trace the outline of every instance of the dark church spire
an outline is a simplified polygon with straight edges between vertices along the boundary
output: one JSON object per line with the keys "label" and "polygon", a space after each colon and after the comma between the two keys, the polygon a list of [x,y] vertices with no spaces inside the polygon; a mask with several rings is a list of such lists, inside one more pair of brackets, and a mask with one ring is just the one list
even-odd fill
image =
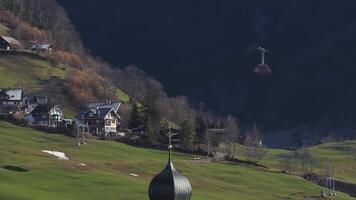
{"label": "dark church spire", "polygon": [[179,173],[175,168],[172,162],[171,156],[173,147],[171,142],[172,138],[175,134],[171,132],[169,127],[169,131],[168,135],[169,139],[168,151],[169,149],[168,162],[166,166],[163,171],[154,177],[149,186],[149,192],[148,190],[150,200],[191,200],[192,188],[187,178]]}

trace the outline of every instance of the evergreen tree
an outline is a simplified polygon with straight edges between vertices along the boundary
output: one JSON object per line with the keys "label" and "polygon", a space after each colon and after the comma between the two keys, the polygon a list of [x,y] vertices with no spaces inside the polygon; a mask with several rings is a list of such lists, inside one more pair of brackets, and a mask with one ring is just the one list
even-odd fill
{"label": "evergreen tree", "polygon": [[158,142],[160,125],[161,125],[161,115],[157,106],[157,103],[159,99],[160,95],[160,91],[159,89],[152,86],[148,86],[148,89],[144,98],[143,105],[144,123],[146,130],[147,141],[151,144],[155,144]]}
{"label": "evergreen tree", "polygon": [[181,123],[182,131],[181,139],[182,145],[183,148],[186,149],[191,150],[193,149],[193,145],[195,137],[195,123],[194,119],[190,118],[187,119]]}
{"label": "evergreen tree", "polygon": [[145,117],[145,121],[146,137],[148,143],[151,144],[157,144],[159,136],[159,130],[157,124],[156,122],[155,124],[155,119],[154,121],[148,113]]}
{"label": "evergreen tree", "polygon": [[143,125],[143,121],[141,111],[137,104],[138,103],[133,103],[132,111],[130,116],[129,123],[129,129],[134,129]]}
{"label": "evergreen tree", "polygon": [[196,140],[201,143],[203,143],[205,138],[205,135],[208,129],[208,123],[204,118],[203,116],[197,116],[196,119]]}
{"label": "evergreen tree", "polygon": [[169,122],[167,120],[163,120],[161,130],[158,132],[160,133],[158,141],[159,141],[160,145],[168,144],[168,138],[167,136],[169,132],[170,126]]}

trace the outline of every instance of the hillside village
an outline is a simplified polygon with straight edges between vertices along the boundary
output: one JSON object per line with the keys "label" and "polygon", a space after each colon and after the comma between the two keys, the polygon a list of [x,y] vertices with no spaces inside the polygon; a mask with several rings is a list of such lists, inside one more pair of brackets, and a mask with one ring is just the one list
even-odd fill
{"label": "hillside village", "polygon": [[[67,131],[79,124],[86,124],[88,127],[87,132],[104,139],[109,134],[117,134],[120,122],[119,109],[121,103],[108,101],[104,102],[88,102],[86,108],[78,114],[77,119],[71,119],[65,118],[65,114],[60,105],[56,104],[54,97],[43,96],[39,95],[30,95],[25,93],[23,88],[11,88],[0,88],[0,116],[4,118],[13,118],[25,122],[27,126],[43,129],[63,130]],[[37,43],[31,42],[31,45],[27,47],[20,42],[13,38],[8,36],[0,36],[0,51],[4,51],[9,54],[25,53],[44,56],[53,52],[52,44]]]}
{"label": "hillside village", "polygon": [[72,119],[65,118],[65,114],[61,107],[61,105],[55,104],[55,100],[46,96],[32,96],[24,94],[23,88],[2,88],[0,91],[0,115],[4,118],[12,118],[20,121],[24,121],[28,126],[43,129],[62,130],[60,129],[68,130],[80,124],[84,124],[88,126],[88,130],[86,131],[98,137],[104,138],[109,134],[117,134],[118,132],[120,122],[119,109],[121,103],[117,102],[88,102],[87,108],[78,114],[78,118]]}

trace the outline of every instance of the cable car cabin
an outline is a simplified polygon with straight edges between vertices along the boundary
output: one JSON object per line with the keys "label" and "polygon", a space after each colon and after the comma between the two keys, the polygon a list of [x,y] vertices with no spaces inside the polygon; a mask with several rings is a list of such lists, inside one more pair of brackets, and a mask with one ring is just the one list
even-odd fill
{"label": "cable car cabin", "polygon": [[259,64],[259,66],[258,64],[254,70],[255,75],[268,76],[272,74],[272,71],[270,66],[266,64]]}

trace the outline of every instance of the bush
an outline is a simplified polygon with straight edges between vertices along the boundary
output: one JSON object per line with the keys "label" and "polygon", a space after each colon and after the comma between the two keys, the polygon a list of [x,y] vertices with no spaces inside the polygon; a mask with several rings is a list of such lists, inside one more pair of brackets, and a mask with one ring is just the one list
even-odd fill
{"label": "bush", "polygon": [[82,58],[78,55],[73,53],[62,51],[57,51],[49,55],[49,57],[54,63],[59,64],[69,65],[80,69],[83,67],[84,63]]}
{"label": "bush", "polygon": [[50,33],[48,31],[42,30],[27,23],[19,20],[18,19],[15,15],[8,11],[0,11],[0,21],[10,28],[11,32],[9,34],[18,40],[23,41],[30,43],[27,45],[31,45],[31,42],[34,41],[41,43],[42,42],[51,43],[53,40]]}
{"label": "bush", "polygon": [[66,77],[66,88],[67,92],[72,99],[78,104],[83,106],[90,101],[96,101],[100,100],[115,99],[113,90],[112,92],[110,86],[106,79],[95,73],[89,73],[79,70],[75,70]]}

